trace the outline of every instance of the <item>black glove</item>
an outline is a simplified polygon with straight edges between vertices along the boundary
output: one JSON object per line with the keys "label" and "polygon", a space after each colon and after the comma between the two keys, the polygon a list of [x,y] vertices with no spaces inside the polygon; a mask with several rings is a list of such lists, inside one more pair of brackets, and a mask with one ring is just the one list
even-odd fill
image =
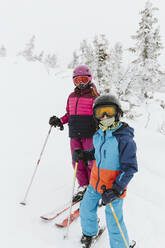
{"label": "black glove", "polygon": [[60,130],[63,130],[64,129],[63,124],[59,118],[55,116],[51,116],[53,117],[50,117],[49,122],[49,124],[55,127],[60,127]]}
{"label": "black glove", "polygon": [[81,150],[83,149],[77,148],[76,148],[73,153],[72,158],[73,161],[78,162],[80,160],[82,160],[83,161],[85,166],[87,167],[88,165],[85,151]]}
{"label": "black glove", "polygon": [[124,192],[119,185],[117,185],[114,181],[112,188],[107,190],[106,191],[106,187],[104,186],[102,186],[103,192],[102,196],[100,197],[102,197],[103,205],[105,205],[112,202],[113,201],[121,196]]}

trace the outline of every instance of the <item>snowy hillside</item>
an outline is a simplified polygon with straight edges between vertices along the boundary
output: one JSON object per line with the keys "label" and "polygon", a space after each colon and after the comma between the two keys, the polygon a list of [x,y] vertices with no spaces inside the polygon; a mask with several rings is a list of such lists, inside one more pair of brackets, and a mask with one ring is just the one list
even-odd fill
{"label": "snowy hillside", "polygon": [[[29,194],[27,207],[19,204],[23,199],[26,190],[29,183],[38,159],[45,139],[49,129],[48,121],[50,116],[55,115],[60,116],[65,113],[66,102],[68,95],[74,87],[71,79],[72,71],[68,70],[60,70],[47,72],[43,65],[36,63],[29,63],[22,59],[10,58],[0,59],[0,91],[1,121],[0,137],[1,149],[0,177],[1,207],[1,247],[6,248],[16,247],[21,248],[37,247],[42,248],[58,248],[63,247],[76,248],[80,247],[79,241],[81,234],[81,230],[79,220],[71,225],[70,230],[69,240],[63,240],[63,235],[65,231],[55,227],[53,222],[47,224],[39,219],[40,215],[54,209],[57,209],[70,199],[73,173],[72,169],[67,125],[63,132],[53,128],[45,151],[39,166],[33,185]],[[124,207],[126,221],[130,238],[137,240],[137,248],[147,248],[164,247],[165,240],[164,236],[165,206],[164,192],[165,182],[165,160],[164,156],[165,140],[165,135],[160,134],[159,128],[164,116],[163,110],[158,106],[156,100],[149,106],[151,117],[146,129],[147,115],[142,115],[136,122],[127,120],[129,124],[135,128],[135,139],[137,143],[139,171],[129,185],[128,192]],[[106,231],[96,246],[107,248],[109,247],[107,231]],[[104,207],[98,210],[103,223],[104,221]],[[141,108],[140,111],[145,113],[145,109]],[[165,94],[160,97],[165,99]]]}

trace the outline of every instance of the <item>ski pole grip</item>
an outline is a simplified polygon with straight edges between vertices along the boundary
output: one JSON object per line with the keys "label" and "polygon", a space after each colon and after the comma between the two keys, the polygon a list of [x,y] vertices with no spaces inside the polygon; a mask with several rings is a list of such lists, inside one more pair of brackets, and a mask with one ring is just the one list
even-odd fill
{"label": "ski pole grip", "polygon": [[63,131],[64,129],[64,127],[62,123],[60,126],[60,131]]}
{"label": "ski pole grip", "polygon": [[101,188],[103,190],[103,194],[106,190],[106,185],[102,185]]}

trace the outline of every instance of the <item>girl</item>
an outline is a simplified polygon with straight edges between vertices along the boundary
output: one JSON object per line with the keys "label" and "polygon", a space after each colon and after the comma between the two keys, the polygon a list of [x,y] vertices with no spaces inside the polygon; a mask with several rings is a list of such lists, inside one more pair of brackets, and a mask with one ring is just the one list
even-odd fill
{"label": "girl", "polygon": [[[73,72],[73,80],[75,87],[74,92],[71,93],[68,98],[67,103],[66,109],[66,113],[63,117],[59,118],[55,116],[52,116],[49,121],[49,125],[58,126],[62,131],[64,124],[68,123],[69,128],[69,132],[71,153],[77,148],[84,150],[92,149],[93,145],[92,137],[96,130],[96,124],[93,118],[93,105],[95,98],[99,95],[95,86],[92,82],[92,75],[89,68],[84,65],[82,66],[77,66]],[[73,198],[73,202],[81,200],[88,184],[89,184],[90,175],[92,166],[93,165],[93,161],[88,162],[88,167],[84,166],[85,161],[80,161],[78,165],[77,174],[77,178],[79,186],[78,191]],[[75,167],[75,163],[73,160],[73,167]]]}

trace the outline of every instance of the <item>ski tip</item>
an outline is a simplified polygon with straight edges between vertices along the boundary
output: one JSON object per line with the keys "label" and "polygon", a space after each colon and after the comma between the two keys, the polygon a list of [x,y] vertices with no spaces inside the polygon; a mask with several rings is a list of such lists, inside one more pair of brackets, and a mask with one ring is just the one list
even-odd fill
{"label": "ski tip", "polygon": [[41,216],[39,217],[43,220],[49,220],[49,219],[43,216]]}
{"label": "ski tip", "polygon": [[136,241],[134,240],[132,240],[130,245],[129,248],[134,248],[135,244],[136,246]]}
{"label": "ski tip", "polygon": [[21,205],[26,206],[26,203],[24,202],[20,202]]}
{"label": "ski tip", "polygon": [[60,228],[63,228],[67,226],[68,225],[55,223],[56,226]]}

